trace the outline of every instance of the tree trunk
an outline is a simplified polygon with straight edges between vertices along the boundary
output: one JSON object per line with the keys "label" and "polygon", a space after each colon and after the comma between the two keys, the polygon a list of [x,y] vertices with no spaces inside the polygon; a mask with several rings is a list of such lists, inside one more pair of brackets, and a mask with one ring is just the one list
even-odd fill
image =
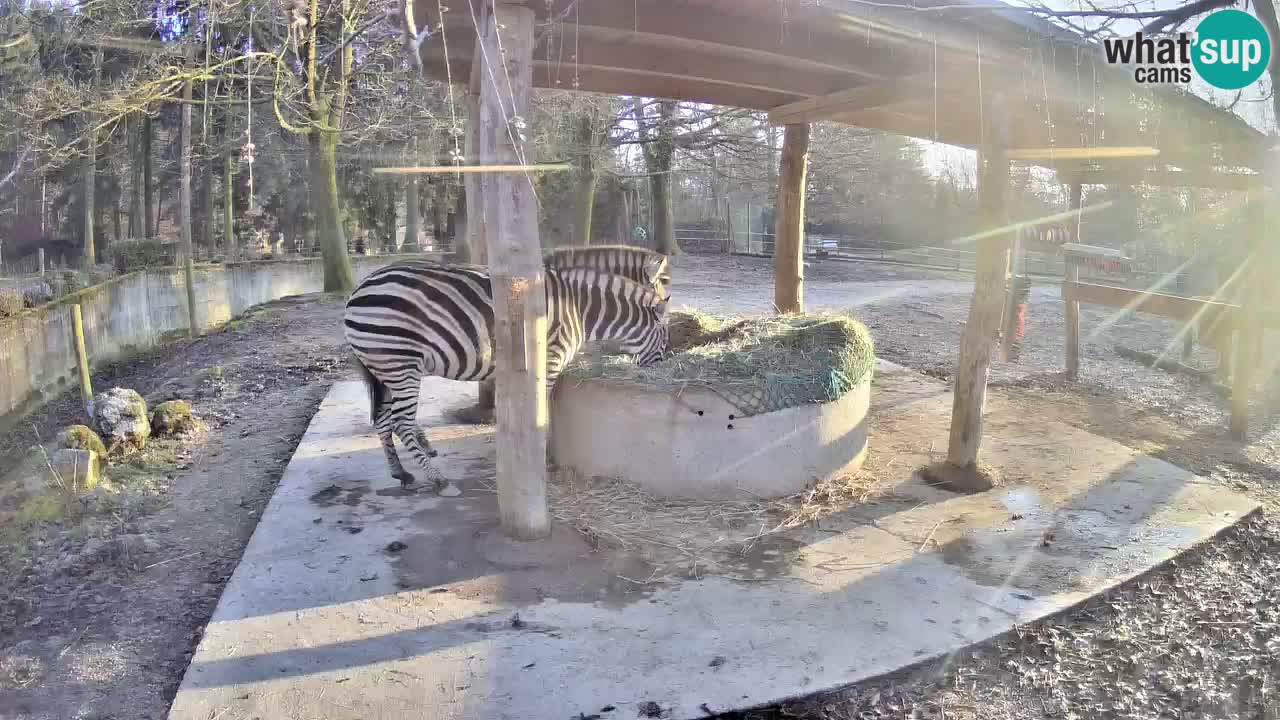
{"label": "tree trunk", "polygon": [[810,132],[809,124],[787,124],[785,132],[776,201],[774,270],[775,294],[775,305],[779,313],[803,312],[805,190]]}
{"label": "tree trunk", "polygon": [[385,252],[395,252],[397,241],[397,223],[398,217],[397,188],[394,180],[387,180],[383,186],[383,194],[385,202],[385,222],[382,243]]}
{"label": "tree trunk", "polygon": [[90,269],[96,264],[95,231],[94,219],[95,215],[96,142],[91,132],[87,137],[86,144],[86,157],[83,162],[82,181],[83,211],[83,235],[85,270]]}
{"label": "tree trunk", "polygon": [[192,217],[192,159],[191,82],[186,81],[183,88],[183,103],[181,111],[179,159],[179,184],[178,228],[182,260],[194,260]]}
{"label": "tree trunk", "polygon": [[412,177],[407,180],[405,187],[406,225],[403,246],[406,252],[416,252],[418,248],[418,243],[420,232],[420,224],[421,214],[419,204],[419,196],[416,178]]}
{"label": "tree trunk", "polygon": [[143,230],[142,207],[142,167],[138,157],[141,145],[139,128],[137,122],[130,122],[127,130],[129,142],[130,160],[130,196],[129,219],[128,225],[130,238],[137,238],[142,236]]}
{"label": "tree trunk", "polygon": [[240,254],[240,249],[236,240],[234,229],[234,156],[229,150],[224,157],[223,184],[224,196],[223,209],[224,241],[225,251],[231,258],[238,258]]}
{"label": "tree trunk", "polygon": [[[464,183],[459,190],[459,194],[454,215],[454,231],[451,237],[451,255],[454,261],[458,263],[467,264],[472,262],[471,249],[469,242],[469,209],[468,188],[476,185]],[[492,403],[487,407],[492,408]]]}
{"label": "tree trunk", "polygon": [[213,197],[213,190],[216,172],[216,156],[208,152],[209,148],[207,143],[204,148],[206,152],[205,171],[202,187],[201,206],[201,222],[200,241],[211,255],[214,254],[215,240],[214,229],[215,215]]}
{"label": "tree trunk", "polygon": [[433,222],[433,235],[434,249],[438,251],[444,244],[446,239],[448,208],[448,186],[443,175],[436,175],[432,182],[433,196],[432,200]]}
{"label": "tree trunk", "polygon": [[324,272],[324,292],[348,293],[355,287],[354,275],[341,222],[337,180],[336,152],[339,139],[337,133],[315,131],[310,136],[309,141],[313,156],[311,185],[312,203],[316,213],[316,223],[323,260]]}
{"label": "tree trunk", "polygon": [[590,244],[592,235],[593,209],[598,176],[598,172],[594,162],[595,152],[595,133],[594,112],[589,109],[578,118],[577,134],[576,141],[581,152],[579,165],[575,173],[575,214],[573,244],[577,246],[585,246]]}
{"label": "tree trunk", "polygon": [[122,222],[123,212],[120,206],[120,202],[121,198],[120,193],[116,193],[113,197],[113,226],[112,243],[122,239]]}
{"label": "tree trunk", "polygon": [[662,172],[651,177],[651,194],[653,206],[653,239],[654,247],[658,252],[670,255],[678,254],[679,250],[674,238],[674,219],[672,198],[670,192],[670,174]]}
{"label": "tree trunk", "polygon": [[142,165],[144,201],[143,199],[144,228],[145,238],[154,238],[157,233],[157,208],[153,196],[153,164],[152,141],[153,135],[152,118],[148,115],[144,117],[142,136]]}
{"label": "tree trunk", "polygon": [[653,217],[653,238],[655,250],[670,255],[677,255],[680,251],[675,238],[671,172],[674,151],[673,121],[677,103],[670,101],[660,103],[660,114],[657,131],[657,138],[646,151],[647,168],[650,175],[651,209]]}

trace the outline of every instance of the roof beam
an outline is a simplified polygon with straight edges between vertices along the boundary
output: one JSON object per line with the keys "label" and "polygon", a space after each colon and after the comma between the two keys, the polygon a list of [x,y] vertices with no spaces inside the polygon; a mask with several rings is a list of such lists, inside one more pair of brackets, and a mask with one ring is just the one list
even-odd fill
{"label": "roof beam", "polygon": [[818,97],[809,98],[770,109],[769,122],[780,125],[808,123],[829,119],[838,115],[886,106],[910,99],[919,86],[921,76],[917,75],[899,80],[875,82]]}
{"label": "roof beam", "polygon": [[[731,57],[752,58],[764,62],[791,64],[800,61],[829,70],[864,78],[875,78],[899,75],[912,67],[922,67],[932,56],[923,44],[918,48],[880,42],[878,35],[850,31],[819,34],[810,31],[780,32],[771,23],[767,31],[761,25],[706,8],[681,3],[663,2],[660,8],[652,8],[653,3],[642,2],[637,10],[631,2],[580,2],[556,30],[564,33],[567,42],[575,33],[606,37],[631,37],[641,45],[671,48],[676,45]],[[472,21],[464,6],[463,11],[444,14],[451,52],[458,41],[470,45],[474,38],[460,38],[459,34],[475,35]],[[432,27],[436,27],[436,0],[416,0],[415,16],[428,18]]]}
{"label": "roof beam", "polygon": [[[704,79],[656,74],[619,68],[579,65],[575,71],[567,72],[558,63],[535,59],[533,77],[534,87],[596,94],[641,96],[695,102],[757,110],[762,110],[799,99],[800,95]],[[423,67],[428,74],[437,79],[446,78],[445,65],[442,53],[424,53]],[[471,58],[458,56],[451,44],[449,64],[454,78],[466,77]]]}
{"label": "roof beam", "polygon": [[1260,189],[1263,185],[1263,175],[1255,174],[1191,171],[1154,170],[1137,171],[1126,169],[1103,169],[1068,171],[1059,171],[1059,175],[1068,183],[1109,185],[1114,184],[1141,184],[1168,187],[1192,187],[1243,191]]}

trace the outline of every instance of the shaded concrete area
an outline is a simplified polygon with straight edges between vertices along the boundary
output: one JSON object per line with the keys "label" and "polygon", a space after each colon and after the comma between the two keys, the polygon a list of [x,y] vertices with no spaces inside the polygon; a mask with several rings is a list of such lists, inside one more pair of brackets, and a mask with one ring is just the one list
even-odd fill
{"label": "shaded concrete area", "polygon": [[422,414],[446,474],[458,480],[464,495],[451,499],[402,492],[388,475],[358,382],[337,383],[316,415],[229,584],[171,708],[174,720],[253,718],[448,718],[558,720],[577,717],[634,718],[661,710],[663,717],[688,718],[766,703],[857,681],[951,652],[1059,610],[1161,563],[1257,510],[1254,502],[1158,460],[1029,412],[997,407],[989,415],[985,457],[1005,478],[1005,486],[981,495],[959,496],[923,485],[913,471],[944,451],[951,396],[935,382],[882,363],[873,388],[869,470],[886,486],[880,498],[805,528],[770,537],[743,555],[744,562],[765,570],[757,583],[714,577],[648,584],[643,560],[606,547],[594,548],[570,528],[559,527],[551,540],[531,547],[505,541],[496,530],[492,429],[444,426],[440,410],[473,401],[474,386],[432,380],[424,384]]}

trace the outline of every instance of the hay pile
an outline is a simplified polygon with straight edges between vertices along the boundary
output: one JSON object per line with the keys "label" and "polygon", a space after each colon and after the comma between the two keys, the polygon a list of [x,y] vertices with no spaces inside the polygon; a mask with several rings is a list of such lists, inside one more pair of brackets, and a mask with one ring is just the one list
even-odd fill
{"label": "hay pile", "polygon": [[718,392],[747,415],[774,411],[801,404],[831,402],[865,381],[873,369],[875,358],[871,337],[864,325],[849,315],[821,313],[734,319],[693,312],[672,312],[670,325],[674,358],[648,367],[639,367],[623,356],[606,356],[567,368],[566,377],[601,378],[667,388],[698,385]]}
{"label": "hay pile", "polygon": [[869,472],[861,471],[825,480],[795,495],[773,499],[729,501],[662,499],[626,481],[599,477],[586,478],[564,468],[554,473],[548,486],[549,510],[556,521],[574,528],[596,546],[620,549],[643,559],[653,568],[649,577],[632,579],[646,583],[662,583],[676,578],[718,576],[741,581],[757,581],[740,561],[751,548],[795,529],[810,526],[853,507],[898,499]]}

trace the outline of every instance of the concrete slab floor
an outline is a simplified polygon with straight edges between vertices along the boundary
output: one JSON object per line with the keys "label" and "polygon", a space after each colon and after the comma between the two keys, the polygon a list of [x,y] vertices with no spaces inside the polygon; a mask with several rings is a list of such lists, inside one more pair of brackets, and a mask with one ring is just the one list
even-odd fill
{"label": "concrete slab floor", "polygon": [[551,540],[530,546],[506,541],[497,530],[492,429],[446,425],[441,410],[474,401],[475,386],[436,380],[424,383],[422,413],[445,473],[461,482],[460,498],[402,493],[387,471],[358,381],[335,384],[304,437],[218,605],[172,706],[172,720],[437,719],[695,718],[857,682],[957,650],[1063,609],[1163,562],[1256,511],[1255,502],[1107,440],[1013,407],[989,412],[984,458],[1006,477],[1006,485],[981,495],[959,496],[926,486],[912,472],[945,449],[950,402],[945,386],[882,363],[873,396],[870,469],[893,487],[884,498],[763,543],[754,564],[767,570],[759,583],[707,577],[660,585],[645,583],[645,563],[623,552],[594,549],[571,528],[558,527]]}

